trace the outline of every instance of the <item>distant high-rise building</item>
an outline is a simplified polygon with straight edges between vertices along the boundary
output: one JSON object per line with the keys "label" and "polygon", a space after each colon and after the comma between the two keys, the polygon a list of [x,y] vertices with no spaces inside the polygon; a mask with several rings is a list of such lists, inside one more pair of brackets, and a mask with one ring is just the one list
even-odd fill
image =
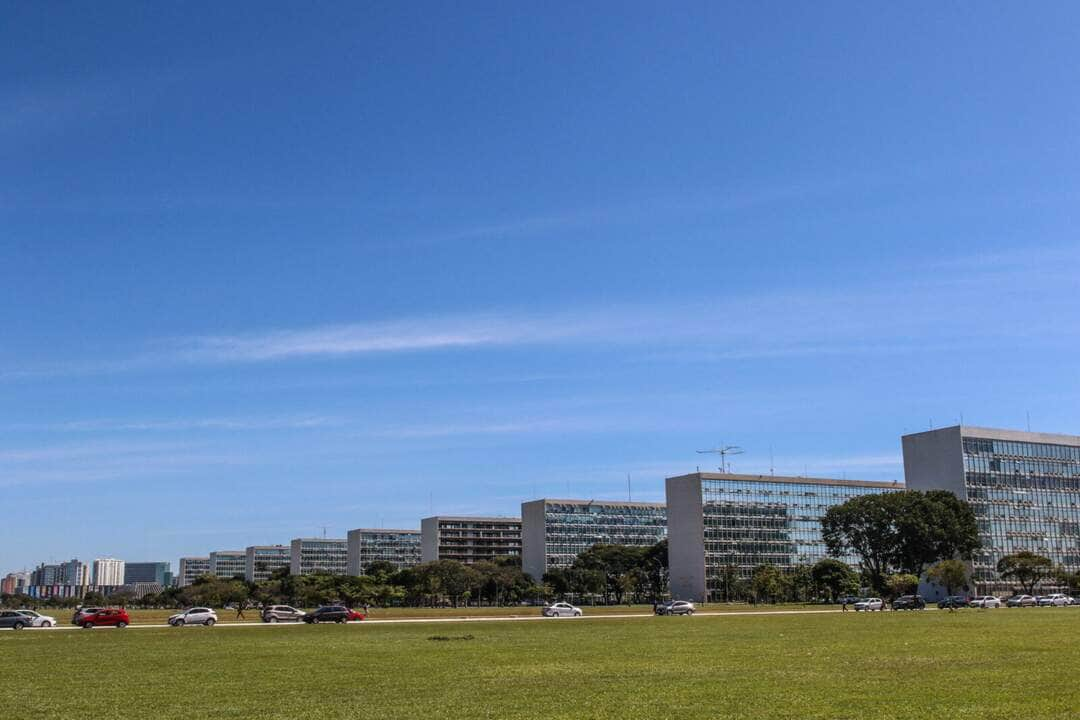
{"label": "distant high-rise building", "polygon": [[[755,567],[765,564],[774,565],[784,572],[811,565],[828,556],[819,521],[829,508],[861,495],[903,491],[903,484],[886,482],[699,472],[666,479],[670,581],[672,598],[699,601],[722,599],[727,591],[726,582],[749,580]],[[855,556],[839,558],[854,567],[859,562]]]}
{"label": "distant high-rise building", "polygon": [[318,572],[323,572],[337,574],[345,574],[347,567],[347,539],[309,538],[298,538],[291,541],[290,550],[290,574],[295,575],[306,575]]}
{"label": "distant high-rise building", "polygon": [[14,595],[17,594],[25,594],[26,590],[30,585],[30,573],[26,572],[14,572],[6,575],[0,582],[0,594]]}
{"label": "distant high-rise building", "polygon": [[163,587],[167,587],[171,578],[170,563],[166,561],[155,561],[151,562],[126,562],[124,573],[124,585],[131,585],[135,583],[157,583]]}
{"label": "distant high-rise building", "polygon": [[618,501],[541,499],[522,504],[522,548],[523,570],[539,583],[547,570],[570,567],[579,554],[597,544],[614,544],[634,546],[650,546],[664,539],[667,533],[667,510],[663,503]]}
{"label": "distant high-rise building", "polygon": [[209,573],[217,577],[227,579],[245,576],[245,570],[246,552],[241,550],[222,550],[209,553]]}
{"label": "distant high-rise building", "polygon": [[210,561],[209,557],[181,557],[179,561],[178,573],[176,577],[176,585],[179,587],[185,587],[190,585],[197,579],[202,576],[210,573]]}
{"label": "distant high-rise building", "polygon": [[77,559],[73,559],[60,564],[60,578],[59,583],[66,586],[75,587],[85,587],[91,585],[93,580],[92,573],[92,567],[88,564]]}
{"label": "distant high-rise building", "polygon": [[902,440],[906,485],[915,490],[945,489],[971,504],[980,533],[981,547],[970,564],[975,594],[1000,594],[1015,590],[1016,582],[999,578],[996,566],[1003,556],[1026,550],[1049,558],[1054,565],[1072,573],[1080,572],[1080,436],[964,426],[957,426],[907,435]]}
{"label": "distant high-rise building", "polygon": [[291,547],[283,545],[271,545],[267,546],[250,546],[245,549],[245,579],[250,582],[259,582],[267,580],[274,571],[283,568],[289,568],[291,561]]}
{"label": "distant high-rise building", "polygon": [[377,561],[389,562],[398,569],[411,567],[421,563],[421,532],[417,530],[383,529],[371,529],[361,528],[348,531],[347,539],[347,572],[351,575],[363,575],[370,564]]}
{"label": "distant high-rise building", "polygon": [[93,584],[100,587],[121,586],[124,584],[124,573],[125,561],[113,558],[98,558],[93,561]]}
{"label": "distant high-rise building", "polygon": [[450,559],[469,564],[505,556],[519,556],[521,552],[521,519],[508,517],[481,517],[435,516],[421,520],[422,545],[422,561],[427,562],[437,560]]}
{"label": "distant high-rise building", "polygon": [[46,586],[61,585],[63,578],[63,569],[61,565],[57,564],[48,564],[42,563],[31,572],[31,585],[38,586]]}

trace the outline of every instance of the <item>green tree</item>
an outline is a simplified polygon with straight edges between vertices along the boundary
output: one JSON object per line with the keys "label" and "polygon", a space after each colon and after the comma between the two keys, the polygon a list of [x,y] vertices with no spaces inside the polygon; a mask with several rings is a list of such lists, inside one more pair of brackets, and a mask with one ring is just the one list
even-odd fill
{"label": "green tree", "polygon": [[1027,594],[1034,594],[1034,588],[1041,581],[1051,576],[1054,568],[1052,562],[1049,558],[1027,551],[1022,551],[1002,557],[997,564],[997,571],[1003,579],[1015,579]]}
{"label": "green tree", "polygon": [[750,588],[756,602],[765,601],[774,602],[785,593],[785,582],[782,573],[775,565],[765,564],[755,568],[751,577]]}
{"label": "green tree", "polygon": [[965,585],[967,580],[967,567],[964,562],[954,559],[941,560],[930,568],[927,573],[927,579],[944,588],[949,596],[954,595],[954,589],[959,589]]}
{"label": "green tree", "polygon": [[830,601],[835,602],[840,596],[856,592],[859,584],[857,574],[844,562],[831,558],[826,558],[813,565],[810,572],[815,586],[828,597]]}
{"label": "green tree", "polygon": [[899,573],[888,576],[886,584],[889,597],[894,598],[901,595],[912,594],[917,590],[919,582],[918,576],[910,573]]}

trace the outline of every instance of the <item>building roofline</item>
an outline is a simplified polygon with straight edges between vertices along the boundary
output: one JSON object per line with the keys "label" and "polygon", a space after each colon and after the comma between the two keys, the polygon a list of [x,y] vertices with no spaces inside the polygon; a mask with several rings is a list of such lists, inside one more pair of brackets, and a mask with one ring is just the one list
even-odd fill
{"label": "building roofline", "polygon": [[419,529],[408,529],[386,528],[357,528],[347,531],[351,533],[357,532],[376,533],[415,534],[419,535],[423,532]]}
{"label": "building roofline", "polygon": [[244,550],[257,549],[282,549],[280,548],[288,549],[290,545],[278,544],[272,545],[258,545],[248,546]]}
{"label": "building roofline", "polygon": [[701,480],[725,480],[749,482],[770,482],[792,484],[830,485],[831,486],[894,488],[902,488],[906,485],[901,481],[873,481],[791,476],[756,475],[723,473],[696,472],[667,478],[671,480],[694,478]]}
{"label": "building roofline", "polygon": [[289,543],[298,541],[305,542],[347,542],[347,538],[334,538],[312,537],[293,538]]}
{"label": "building roofline", "polygon": [[529,501],[522,504],[536,503],[541,502],[547,504],[554,503],[580,505],[619,506],[638,507],[666,507],[666,503],[662,502],[627,501],[617,500],[593,499],[574,499],[552,498],[541,498]]}
{"label": "building roofline", "polygon": [[999,428],[993,428],[969,425],[955,425],[951,426],[904,435],[903,438],[927,435],[944,432],[958,432],[961,436],[982,438],[994,440],[1025,442],[1034,442],[1074,446],[1080,445],[1080,435],[1073,435],[1058,433],[1048,433]]}
{"label": "building roofline", "polygon": [[443,520],[466,521],[475,521],[512,522],[521,522],[521,517],[499,516],[463,516],[437,515],[421,519],[424,520]]}

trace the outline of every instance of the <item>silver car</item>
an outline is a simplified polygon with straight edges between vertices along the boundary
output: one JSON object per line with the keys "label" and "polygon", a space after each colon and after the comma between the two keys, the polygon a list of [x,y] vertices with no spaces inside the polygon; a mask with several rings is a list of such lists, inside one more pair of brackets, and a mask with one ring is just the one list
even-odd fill
{"label": "silver car", "polygon": [[883,599],[878,598],[865,598],[854,604],[854,611],[864,611],[868,612],[873,611],[883,611],[884,607]]}
{"label": "silver car", "polygon": [[558,602],[542,608],[542,615],[545,617],[579,617],[583,615],[582,610],[566,602]]}
{"label": "silver car", "polygon": [[693,615],[695,611],[694,603],[687,601],[676,600],[666,602],[658,606],[655,611],[657,615]]}
{"label": "silver car", "polygon": [[48,628],[58,625],[54,617],[42,615],[35,611],[26,609],[17,611],[21,614],[27,617],[30,621],[30,627],[39,628]]}
{"label": "silver car", "polygon": [[1041,607],[1063,607],[1069,605],[1070,598],[1063,594],[1059,593],[1049,594],[1038,598],[1038,605]]}
{"label": "silver car", "polygon": [[978,596],[972,598],[969,603],[969,606],[975,608],[986,608],[984,609],[1000,608],[1002,604],[1000,599],[994,596]]}
{"label": "silver car", "polygon": [[204,607],[194,607],[180,613],[175,614],[168,619],[168,623],[175,627],[179,627],[187,625],[202,625],[210,627],[214,625],[217,621],[217,617],[216,612],[212,609]]}
{"label": "silver car", "polygon": [[262,612],[261,617],[262,621],[267,623],[290,622],[300,622],[306,614],[302,611],[286,605],[273,605],[265,608]]}

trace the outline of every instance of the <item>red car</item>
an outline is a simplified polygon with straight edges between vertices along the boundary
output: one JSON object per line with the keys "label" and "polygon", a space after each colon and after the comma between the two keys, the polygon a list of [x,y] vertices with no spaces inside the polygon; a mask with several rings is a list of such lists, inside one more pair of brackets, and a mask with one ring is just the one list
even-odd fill
{"label": "red car", "polygon": [[348,609],[348,621],[363,621],[366,616],[362,613],[352,609]]}
{"label": "red car", "polygon": [[130,624],[130,618],[126,610],[122,608],[105,608],[93,613],[82,616],[81,621],[81,626],[87,629],[99,626],[113,626],[119,628],[123,628]]}

